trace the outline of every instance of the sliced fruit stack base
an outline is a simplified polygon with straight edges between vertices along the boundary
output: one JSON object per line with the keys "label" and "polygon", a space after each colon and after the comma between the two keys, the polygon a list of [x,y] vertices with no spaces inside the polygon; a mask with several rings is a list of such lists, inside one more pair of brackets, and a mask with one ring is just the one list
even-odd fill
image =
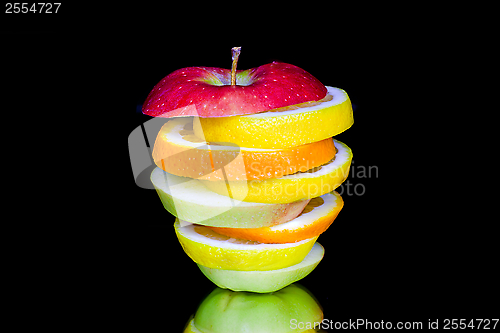
{"label": "sliced fruit stack base", "polygon": [[250,228],[234,228],[207,226],[176,220],[175,229],[178,238],[184,250],[206,276],[218,286],[222,288],[227,288],[237,291],[250,291],[262,293],[276,291],[308,275],[319,263],[323,259],[324,249],[316,240],[333,222],[343,207],[343,200],[337,192],[333,191],[310,200],[301,213],[293,219],[270,227]]}

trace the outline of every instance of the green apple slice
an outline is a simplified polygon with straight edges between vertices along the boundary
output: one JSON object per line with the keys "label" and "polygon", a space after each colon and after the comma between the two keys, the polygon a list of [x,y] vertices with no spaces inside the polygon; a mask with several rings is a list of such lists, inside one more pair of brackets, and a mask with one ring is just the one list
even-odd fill
{"label": "green apple slice", "polygon": [[211,268],[198,264],[198,266],[205,276],[220,288],[226,289],[230,289],[234,291],[249,291],[259,293],[265,293],[277,291],[303,278],[313,271],[322,259],[324,255],[324,248],[317,241],[308,254],[300,263],[284,268],[276,270],[258,271],[247,271],[227,270]]}
{"label": "green apple slice", "polygon": [[240,201],[224,195],[218,194],[208,189],[198,180],[190,178],[177,176],[166,172],[159,168],[155,168],[151,175],[151,180],[166,210],[180,219],[187,222],[216,227],[247,228],[256,228],[272,226],[290,221],[299,215],[311,199],[309,199],[283,204],[271,204]]}
{"label": "green apple slice", "polygon": [[[271,293],[260,294],[242,291],[236,292],[227,289],[215,288],[201,303],[194,316],[192,327],[196,329],[190,332],[217,333],[242,333],[247,332],[270,333],[311,332],[314,325],[318,325],[323,319],[323,312],[320,305],[312,294],[304,287],[298,284],[293,284],[278,291]],[[309,327],[297,327],[296,323],[307,323]]]}

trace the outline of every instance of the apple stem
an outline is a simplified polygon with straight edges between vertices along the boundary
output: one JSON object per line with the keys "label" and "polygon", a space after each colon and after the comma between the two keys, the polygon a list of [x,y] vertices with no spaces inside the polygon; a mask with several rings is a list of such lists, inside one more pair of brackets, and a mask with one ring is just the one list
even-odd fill
{"label": "apple stem", "polygon": [[233,47],[232,50],[232,60],[231,79],[231,85],[236,85],[236,72],[237,62],[241,51],[241,47]]}

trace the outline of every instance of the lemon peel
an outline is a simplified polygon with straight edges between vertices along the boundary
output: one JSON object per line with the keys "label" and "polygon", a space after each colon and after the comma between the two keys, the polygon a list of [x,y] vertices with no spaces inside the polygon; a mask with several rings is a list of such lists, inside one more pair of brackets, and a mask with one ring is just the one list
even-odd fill
{"label": "lemon peel", "polygon": [[240,146],[264,148],[284,148],[297,146],[322,140],[336,135],[350,128],[353,124],[353,113],[350,99],[345,91],[341,89],[327,86],[327,96],[319,102],[307,102],[256,114],[239,116],[208,118],[197,118],[193,125],[195,136],[203,137],[210,142],[230,142]]}
{"label": "lemon peel", "polygon": [[261,270],[275,270],[291,266],[299,263],[304,259],[311,249],[318,236],[295,243],[279,244],[265,244],[231,238],[222,235],[218,235],[208,228],[203,226],[188,223],[184,222],[182,228],[179,220],[177,219],[174,226],[177,237],[186,254],[196,263],[211,268],[248,271]]}

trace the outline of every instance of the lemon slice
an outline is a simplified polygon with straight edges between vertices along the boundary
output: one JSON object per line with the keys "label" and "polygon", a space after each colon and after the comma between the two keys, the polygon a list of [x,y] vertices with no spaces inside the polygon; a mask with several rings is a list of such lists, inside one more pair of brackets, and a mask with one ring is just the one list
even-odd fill
{"label": "lemon slice", "polygon": [[176,220],[174,226],[177,237],[187,255],[196,263],[206,267],[229,270],[255,271],[276,270],[295,265],[301,262],[309,252],[318,237],[310,238],[296,243],[276,244],[264,244],[257,242],[232,238],[218,234],[206,227],[199,225],[184,222],[182,228],[179,220]]}
{"label": "lemon slice", "polygon": [[327,139],[291,148],[272,149],[239,147],[233,144],[207,143],[204,139],[194,135],[193,126],[193,117],[187,118],[175,118],[169,121],[162,127],[157,136],[152,154],[156,165],[169,173],[185,177],[210,180],[245,180],[274,178],[300,171],[304,171],[325,164],[335,156],[335,148],[332,139]]}
{"label": "lemon slice", "polygon": [[332,191],[339,186],[347,178],[352,158],[352,152],[350,148],[340,141],[334,140],[334,144],[338,151],[334,160],[320,167],[307,171],[272,179],[243,181],[230,181],[226,182],[218,181],[201,181],[211,191],[243,201],[266,203],[288,203],[309,198],[317,197]]}
{"label": "lemon slice", "polygon": [[283,148],[297,146],[330,138],[344,131],[353,125],[353,114],[350,99],[344,90],[332,87],[327,87],[328,91],[327,96],[318,102],[307,102],[256,114],[239,116],[211,118],[197,118],[193,125],[195,136],[203,137],[210,142],[229,142],[246,147],[271,148]]}

